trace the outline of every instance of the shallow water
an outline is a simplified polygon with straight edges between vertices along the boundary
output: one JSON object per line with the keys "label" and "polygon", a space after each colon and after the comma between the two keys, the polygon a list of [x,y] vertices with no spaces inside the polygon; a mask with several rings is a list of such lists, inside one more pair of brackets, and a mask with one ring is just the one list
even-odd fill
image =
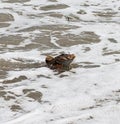
{"label": "shallow water", "polygon": [[[73,1],[69,0],[0,0],[0,124],[33,124],[31,123],[38,124],[89,124],[100,124],[119,123],[120,121],[119,117],[120,113],[120,82],[119,84],[120,79],[119,75],[120,71],[120,36],[119,38],[120,30],[120,13],[119,0],[110,0],[106,1],[102,0],[92,0],[88,1],[76,0]],[[72,53],[77,56],[73,62],[71,70],[61,73],[56,72],[46,67],[45,61],[46,55],[50,55],[55,56],[61,53]]]}

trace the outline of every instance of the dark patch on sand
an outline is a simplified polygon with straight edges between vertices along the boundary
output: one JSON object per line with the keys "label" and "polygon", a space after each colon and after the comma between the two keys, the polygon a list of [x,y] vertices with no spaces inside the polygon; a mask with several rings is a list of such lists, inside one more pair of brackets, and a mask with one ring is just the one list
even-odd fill
{"label": "dark patch on sand", "polygon": [[1,90],[0,93],[0,97],[3,97],[4,99],[4,100],[8,101],[12,99],[15,99],[15,97],[12,93],[11,95],[7,92],[3,90]]}
{"label": "dark patch on sand", "polygon": [[22,110],[21,106],[16,104],[13,105],[12,106],[11,104],[10,109],[15,112],[21,110]]}
{"label": "dark patch on sand", "polygon": [[103,56],[110,55],[120,54],[120,51],[110,51],[112,52],[107,52],[103,53]]}
{"label": "dark patch on sand", "polygon": [[8,101],[12,99],[15,99],[15,97],[10,95],[6,95],[5,97],[4,95],[4,100]]}
{"label": "dark patch on sand", "polygon": [[0,79],[2,79],[6,77],[7,73],[6,71],[0,70]]}
{"label": "dark patch on sand", "polygon": [[7,0],[4,2],[11,3],[20,3],[29,2],[31,0]]}
{"label": "dark patch on sand", "polygon": [[68,34],[66,35],[62,35],[59,33],[55,33],[54,36],[58,38],[57,42],[60,46],[64,46],[67,47],[79,44],[85,44],[96,43],[100,42],[99,36],[93,32],[83,32],[79,35]]}
{"label": "dark patch on sand", "polygon": [[11,25],[8,23],[0,23],[0,28],[7,27]]}
{"label": "dark patch on sand", "polygon": [[37,91],[34,90],[36,89],[23,89],[23,94],[24,92],[25,96],[33,99],[39,102],[41,102],[41,101],[43,94],[41,92]]}
{"label": "dark patch on sand", "polygon": [[46,88],[44,89],[49,88],[45,85],[41,85],[41,88]]}
{"label": "dark patch on sand", "polygon": [[49,0],[47,1],[53,2],[57,2],[57,0]]}
{"label": "dark patch on sand", "polygon": [[55,12],[45,12],[47,13],[42,13],[42,14],[53,17],[58,18],[62,18],[63,16],[63,14]]}
{"label": "dark patch on sand", "polygon": [[4,36],[0,38],[0,44],[5,45],[3,46],[12,45],[18,45],[26,38],[19,35],[10,35],[8,36]]}
{"label": "dark patch on sand", "polygon": [[113,43],[117,43],[117,41],[113,38],[108,38],[109,41]]}
{"label": "dark patch on sand", "polygon": [[28,77],[22,75],[20,76],[16,78],[16,77],[10,80],[5,80],[1,83],[8,84],[19,82],[23,80],[26,80],[27,78]]}
{"label": "dark patch on sand", "polygon": [[104,10],[102,11],[95,11],[93,12],[95,16],[104,17],[106,18],[113,17],[118,13],[111,10]]}
{"label": "dark patch on sand", "polygon": [[100,65],[85,65],[82,67],[87,68],[93,68],[100,67]]}
{"label": "dark patch on sand", "polygon": [[46,33],[48,34],[44,34],[35,38],[33,41],[34,43],[35,41],[38,45],[37,44],[37,48],[40,43],[41,47],[39,48],[44,47],[44,49],[47,48],[53,48],[51,49],[55,48],[53,49],[57,48],[58,48],[58,47],[51,43],[50,40],[51,40],[50,33]]}
{"label": "dark patch on sand", "polygon": [[86,10],[80,10],[76,13],[79,14],[83,15],[88,13],[84,11]]}
{"label": "dark patch on sand", "polygon": [[4,91],[0,91],[0,97],[4,97],[2,96],[6,95],[6,92]]}
{"label": "dark patch on sand", "polygon": [[70,6],[63,4],[56,4],[54,5],[49,5],[41,7],[40,9],[46,11],[55,10],[68,8]]}
{"label": "dark patch on sand", "polygon": [[21,70],[25,69],[34,68],[45,67],[45,63],[41,63],[32,61],[32,62],[26,60],[26,61],[23,59],[17,58],[19,59],[14,59],[18,61],[19,62],[12,62],[9,60],[0,59],[0,69],[3,70],[3,74],[8,74],[4,71],[16,70],[17,69]]}
{"label": "dark patch on sand", "polygon": [[23,93],[26,94],[30,92],[36,90],[34,89],[23,89]]}
{"label": "dark patch on sand", "polygon": [[41,99],[43,95],[41,92],[37,91],[31,91],[25,96],[31,98],[39,102],[41,102]]}
{"label": "dark patch on sand", "polygon": [[51,79],[51,77],[44,75],[40,74],[42,75],[37,75],[38,78],[44,78]]}
{"label": "dark patch on sand", "polygon": [[0,86],[0,91],[5,89],[4,88],[3,86]]}
{"label": "dark patch on sand", "polygon": [[36,30],[45,31],[60,31],[58,32],[63,31],[64,31],[72,29],[78,28],[78,26],[70,25],[44,25],[40,26],[35,26],[23,29],[18,31],[19,32],[31,32]]}
{"label": "dark patch on sand", "polygon": [[14,18],[11,14],[7,13],[0,13],[0,28],[6,27],[10,26],[10,22],[9,24],[10,21],[14,21]]}
{"label": "dark patch on sand", "polygon": [[92,62],[80,62],[78,65],[82,68],[96,68],[101,66],[99,65],[97,65]]}
{"label": "dark patch on sand", "polygon": [[0,22],[1,22],[14,21],[14,17],[10,14],[2,13],[0,13]]}
{"label": "dark patch on sand", "polygon": [[61,74],[59,77],[61,78],[68,77],[70,75]]}
{"label": "dark patch on sand", "polygon": [[86,47],[82,49],[85,51],[83,52],[87,52],[91,50],[91,48],[90,47]]}

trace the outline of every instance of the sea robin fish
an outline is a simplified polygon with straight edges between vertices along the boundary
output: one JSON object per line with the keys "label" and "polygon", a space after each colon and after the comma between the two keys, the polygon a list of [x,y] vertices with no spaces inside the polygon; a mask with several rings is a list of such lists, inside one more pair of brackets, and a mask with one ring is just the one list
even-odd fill
{"label": "sea robin fish", "polygon": [[62,70],[66,70],[70,69],[70,65],[73,60],[74,60],[75,56],[74,54],[62,54],[60,55],[55,57],[49,56],[47,56],[45,61],[46,61],[47,66],[52,69]]}

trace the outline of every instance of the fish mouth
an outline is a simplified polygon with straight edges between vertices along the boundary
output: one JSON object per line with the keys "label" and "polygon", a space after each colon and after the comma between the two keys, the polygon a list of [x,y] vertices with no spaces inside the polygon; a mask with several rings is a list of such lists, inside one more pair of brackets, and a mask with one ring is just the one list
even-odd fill
{"label": "fish mouth", "polygon": [[72,60],[76,57],[75,56],[74,54],[70,54],[70,56],[69,54],[67,58],[71,60]]}
{"label": "fish mouth", "polygon": [[76,56],[73,54],[71,54],[71,57],[74,59]]}

